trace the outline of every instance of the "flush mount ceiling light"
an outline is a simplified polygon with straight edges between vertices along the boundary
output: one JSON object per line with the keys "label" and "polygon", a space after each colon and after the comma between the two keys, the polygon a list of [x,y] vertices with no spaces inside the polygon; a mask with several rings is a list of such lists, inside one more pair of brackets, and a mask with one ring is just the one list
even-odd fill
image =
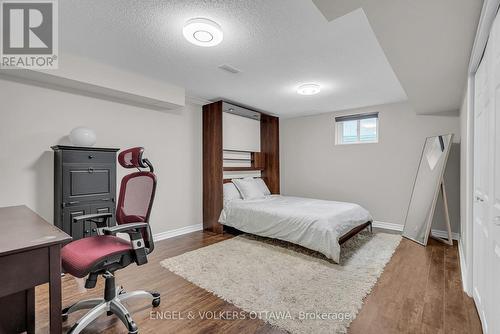
{"label": "flush mount ceiling light", "polygon": [[303,84],[298,87],[297,89],[297,93],[301,95],[314,95],[319,93],[321,89],[320,85],[313,83],[306,83],[308,84]]}
{"label": "flush mount ceiling light", "polygon": [[183,30],[183,34],[186,39],[191,43],[199,46],[208,47],[214,46],[219,44],[223,39],[223,33],[221,27],[215,22],[211,20],[203,18],[195,18],[187,21],[184,26]]}

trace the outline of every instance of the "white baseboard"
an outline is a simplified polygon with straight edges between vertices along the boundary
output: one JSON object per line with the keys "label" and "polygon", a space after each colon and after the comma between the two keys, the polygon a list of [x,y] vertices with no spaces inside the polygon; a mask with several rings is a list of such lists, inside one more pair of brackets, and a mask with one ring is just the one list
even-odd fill
{"label": "white baseboard", "polygon": [[404,226],[400,224],[384,222],[380,221],[373,221],[372,226],[376,228],[380,228],[390,230],[398,231],[402,232]]}
{"label": "white baseboard", "polygon": [[[178,236],[185,234],[203,230],[203,224],[195,224],[184,227],[168,231],[158,233],[153,235],[154,241],[158,241]],[[404,226],[400,224],[378,221],[373,221],[373,227],[402,232]],[[435,236],[445,238],[448,236],[446,231],[432,229],[432,234]],[[455,240],[459,240],[461,236],[457,233],[453,232],[451,237]]]}
{"label": "white baseboard", "polygon": [[182,235],[198,231],[203,230],[203,224],[199,223],[201,224],[196,224],[176,229],[158,233],[153,235],[153,239],[155,242],[158,241],[163,240]]}
{"label": "white baseboard", "polygon": [[[404,227],[403,225],[399,224],[386,222],[378,221],[373,221],[373,227],[402,232]],[[431,231],[434,236],[442,238],[447,238],[447,232],[442,230],[440,230],[432,229]],[[459,233],[452,232],[452,239],[454,240],[458,240],[461,238],[460,237]]]}
{"label": "white baseboard", "polygon": [[[448,237],[448,233],[447,231],[432,229],[431,231],[432,235],[440,238],[444,238],[447,239]],[[460,236],[459,233],[453,232],[452,233],[452,239],[455,240],[460,240]]]}

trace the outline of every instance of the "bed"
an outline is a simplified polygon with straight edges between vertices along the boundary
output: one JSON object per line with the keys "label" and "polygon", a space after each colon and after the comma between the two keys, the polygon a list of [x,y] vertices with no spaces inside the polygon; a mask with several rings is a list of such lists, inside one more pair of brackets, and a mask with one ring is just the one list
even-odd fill
{"label": "bed", "polygon": [[340,256],[340,245],[367,227],[371,228],[372,217],[369,212],[357,204],[297,197],[277,195],[268,195],[263,198],[255,199],[233,199],[224,201],[224,207],[221,213],[219,221],[223,225],[232,227],[244,232],[266,237],[284,240],[320,252],[329,258],[338,263]]}

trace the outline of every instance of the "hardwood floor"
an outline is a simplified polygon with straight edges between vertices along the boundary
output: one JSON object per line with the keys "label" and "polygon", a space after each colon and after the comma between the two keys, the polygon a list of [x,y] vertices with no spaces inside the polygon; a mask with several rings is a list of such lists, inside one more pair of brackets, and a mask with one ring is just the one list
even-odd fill
{"label": "hardwood floor", "polygon": [[353,334],[378,333],[431,333],[435,334],[448,333],[482,333],[479,317],[472,299],[463,292],[461,278],[457,246],[450,247],[431,239],[427,247],[423,247],[406,239],[403,239],[372,292],[366,299],[363,307],[349,328],[349,333]]}
{"label": "hardwood floor", "polygon": [[[462,292],[457,246],[449,247],[433,241],[425,248],[403,238],[401,243],[372,292],[366,299],[363,307],[349,329],[349,333],[385,333],[481,333],[481,326],[473,301]],[[140,267],[133,265],[117,273],[117,284],[123,285],[127,291],[142,289],[155,290],[161,293],[161,305],[153,310],[148,302],[139,300],[131,301],[127,306],[142,333],[284,333],[259,320],[245,319],[201,319],[197,314],[216,314],[227,311],[240,311],[237,307],[221,300],[208,292],[190,283],[160,266],[159,262],[166,258],[215,243],[233,237],[228,234],[220,235],[204,232],[197,232],[162,241],[155,244],[155,251],[150,255],[148,264]],[[63,278],[63,307],[82,299],[102,297],[103,291],[103,281],[101,277],[96,288],[88,291],[84,289],[84,279],[76,279],[68,275]],[[36,323],[37,333],[48,333],[48,298],[47,285],[36,288]],[[84,333],[126,333],[125,328],[116,317],[103,317],[88,327]],[[64,325],[63,332],[67,331],[75,321],[86,312],[82,311],[71,315]],[[189,311],[193,312],[195,319],[186,319]],[[178,318],[184,319],[160,319],[160,316]]]}

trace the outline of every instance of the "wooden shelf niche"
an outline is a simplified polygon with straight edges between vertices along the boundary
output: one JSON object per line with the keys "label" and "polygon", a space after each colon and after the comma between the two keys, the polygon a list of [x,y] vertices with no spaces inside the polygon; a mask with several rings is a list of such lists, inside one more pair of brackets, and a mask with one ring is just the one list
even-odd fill
{"label": "wooden shelf niche", "polygon": [[[224,150],[223,157],[223,171],[263,171],[265,168],[265,155],[260,152],[248,152],[232,151]],[[227,153],[232,155],[226,155]]]}

